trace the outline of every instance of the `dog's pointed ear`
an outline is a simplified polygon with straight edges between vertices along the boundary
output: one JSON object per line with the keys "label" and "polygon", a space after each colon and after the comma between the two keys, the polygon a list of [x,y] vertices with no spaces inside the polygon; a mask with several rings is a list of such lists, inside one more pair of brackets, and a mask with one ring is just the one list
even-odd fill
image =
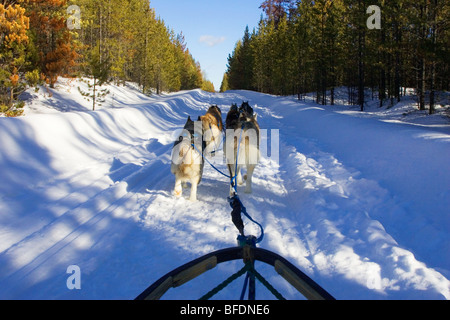
{"label": "dog's pointed ear", "polygon": [[253,116],[255,121],[257,121],[258,116],[259,115],[255,113],[254,116]]}
{"label": "dog's pointed ear", "polygon": [[202,117],[200,116],[199,115],[197,121],[202,121]]}

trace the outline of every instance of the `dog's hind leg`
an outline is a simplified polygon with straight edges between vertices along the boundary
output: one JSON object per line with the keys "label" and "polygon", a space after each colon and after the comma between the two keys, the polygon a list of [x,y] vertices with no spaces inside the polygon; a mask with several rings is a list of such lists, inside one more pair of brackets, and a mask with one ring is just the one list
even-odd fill
{"label": "dog's hind leg", "polygon": [[176,177],[174,190],[174,195],[177,197],[181,197],[182,195],[182,182],[180,178]]}
{"label": "dog's hind leg", "polygon": [[242,176],[241,171],[241,167],[243,167],[239,165],[238,167],[236,180],[238,185],[240,186],[243,185],[244,182]]}
{"label": "dog's hind leg", "polygon": [[245,193],[252,193],[252,178],[254,170],[256,166],[257,165],[248,165],[247,167],[247,171],[246,186]]}
{"label": "dog's hind leg", "polygon": [[198,179],[191,179],[191,189],[190,198],[189,200],[193,202],[197,201],[197,193]]}

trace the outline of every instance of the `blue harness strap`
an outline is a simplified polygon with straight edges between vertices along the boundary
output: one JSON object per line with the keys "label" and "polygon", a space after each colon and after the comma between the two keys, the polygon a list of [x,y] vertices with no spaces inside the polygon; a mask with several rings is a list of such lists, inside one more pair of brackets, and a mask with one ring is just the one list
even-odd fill
{"label": "blue harness strap", "polygon": [[247,212],[246,208],[242,203],[238,195],[236,194],[231,197],[228,197],[228,201],[233,210],[232,213],[232,218],[233,222],[241,234],[238,236],[238,240],[241,244],[244,242],[248,242],[252,237],[248,237],[244,236],[242,219],[240,217],[240,213],[243,213],[248,219],[254,223],[259,226],[261,233],[259,237],[255,239],[253,237],[254,244],[255,245],[259,243],[263,240],[264,236],[264,229],[261,224],[254,220]]}
{"label": "blue harness strap", "polygon": [[[242,203],[238,195],[237,190],[237,178],[238,160],[241,142],[242,138],[243,126],[242,126],[238,144],[237,149],[235,169],[235,173],[233,177],[230,176],[224,173],[217,168],[204,156],[203,152],[200,152],[193,142],[192,147],[203,156],[201,157],[206,160],[210,166],[222,175],[230,179],[231,181],[231,185],[235,192],[233,196],[227,198],[229,203],[233,210],[232,213],[232,218],[233,222],[239,231],[238,241],[241,243],[244,241],[249,241],[249,239],[253,239],[252,241],[254,246],[262,241],[264,236],[264,230],[261,224],[254,220],[247,212],[246,208]],[[241,216],[241,212],[252,222],[259,226],[261,232],[260,236],[255,240],[253,236],[247,237],[244,234],[244,227],[243,222]]]}
{"label": "blue harness strap", "polygon": [[203,153],[199,151],[197,147],[196,148],[195,144],[192,144],[192,145],[199,154],[201,154],[203,159],[206,160],[207,163],[214,169],[219,173],[224,176],[230,179],[233,179],[230,176],[224,173],[217,168],[205,157]]}

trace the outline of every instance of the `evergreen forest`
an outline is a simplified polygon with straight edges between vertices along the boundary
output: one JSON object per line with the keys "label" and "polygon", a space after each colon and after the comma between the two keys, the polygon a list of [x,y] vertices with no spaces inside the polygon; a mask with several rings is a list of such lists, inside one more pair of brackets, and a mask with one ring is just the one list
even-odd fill
{"label": "evergreen forest", "polygon": [[444,0],[275,0],[266,0],[260,5],[265,14],[261,16],[257,30],[245,30],[242,40],[238,41],[233,52],[228,56],[228,68],[222,82],[221,91],[232,89],[244,89],[279,95],[297,95],[300,100],[307,92],[315,92],[316,102],[323,105],[335,103],[335,88],[346,87],[348,103],[359,106],[363,111],[367,100],[365,93],[369,88],[379,101],[380,106],[391,106],[401,99],[407,88],[415,88],[419,110],[429,109],[432,114],[435,109],[435,93],[440,90],[449,91],[450,34],[449,30],[450,16],[450,2]]}
{"label": "evergreen forest", "polygon": [[53,88],[59,76],[76,77],[88,76],[94,78],[94,86],[113,81],[117,83],[132,81],[138,83],[144,93],[181,90],[199,88],[214,92],[214,85],[209,81],[204,79],[200,65],[192,56],[187,48],[183,34],[176,34],[166,26],[163,20],[157,17],[148,0],[78,0],[74,1],[62,0],[0,0],[0,112],[8,116],[20,115],[23,104],[17,97],[28,87],[43,83]]}

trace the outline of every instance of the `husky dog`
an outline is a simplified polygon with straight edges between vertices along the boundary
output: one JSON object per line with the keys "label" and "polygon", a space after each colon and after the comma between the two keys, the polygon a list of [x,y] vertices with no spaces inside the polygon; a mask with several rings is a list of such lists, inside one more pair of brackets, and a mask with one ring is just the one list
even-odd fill
{"label": "husky dog", "polygon": [[197,187],[201,180],[203,172],[204,163],[199,148],[195,148],[194,145],[201,145],[203,150],[204,146],[201,140],[202,138],[202,132],[196,132],[197,126],[194,126],[195,123],[189,116],[182,132],[177,141],[175,141],[172,152],[172,158],[171,171],[175,176],[175,181],[174,194],[177,198],[182,196],[182,183],[184,187],[188,181],[191,185],[190,201],[197,201]]}
{"label": "husky dog", "polygon": [[260,129],[257,120],[257,115],[253,113],[253,110],[247,102],[244,102],[238,110],[236,103],[232,105],[226,119],[226,126],[227,132],[225,154],[231,179],[230,196],[232,196],[234,192],[233,186],[237,187],[236,183],[242,186],[243,182],[240,169],[245,165],[248,173],[243,177],[246,181],[246,186],[245,193],[252,193],[252,176],[260,157],[259,148],[259,143]]}
{"label": "husky dog", "polygon": [[217,150],[220,146],[222,138],[223,128],[222,118],[221,111],[219,107],[213,104],[209,109],[205,115],[198,118],[198,120],[202,122],[203,132],[203,140],[205,141],[206,145],[204,152],[208,154],[214,155]]}
{"label": "husky dog", "polygon": [[240,112],[243,113],[245,112],[246,113],[248,117],[253,117],[253,112],[254,114],[253,108],[249,105],[248,100],[247,102],[243,102],[240,108],[239,109]]}
{"label": "husky dog", "polygon": [[234,128],[237,124],[238,119],[240,114],[238,109],[237,104],[232,104],[232,105],[227,115],[225,125],[226,123],[226,129]]}
{"label": "husky dog", "polygon": [[226,119],[226,129],[235,128],[237,124],[239,120],[240,115],[245,113],[246,117],[253,117],[253,113],[254,113],[253,109],[249,104],[248,102],[243,102],[239,108],[238,109],[237,104],[232,104],[232,105]]}

